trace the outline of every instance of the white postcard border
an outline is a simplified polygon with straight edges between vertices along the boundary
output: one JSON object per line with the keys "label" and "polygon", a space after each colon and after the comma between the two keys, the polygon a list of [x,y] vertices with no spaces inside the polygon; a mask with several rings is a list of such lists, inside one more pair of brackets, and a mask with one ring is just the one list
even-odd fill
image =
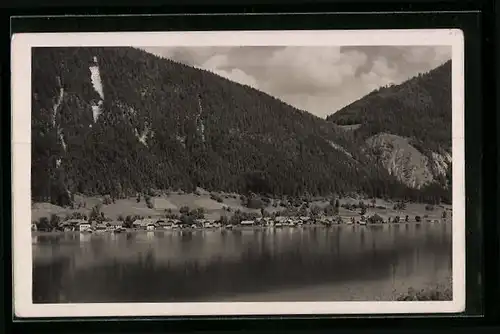
{"label": "white postcard border", "polygon": [[[350,30],[295,31],[153,32],[59,33],[30,33],[13,35],[11,47],[12,103],[12,166],[13,298],[15,316],[23,318],[43,317],[164,316],[229,315],[257,315],[358,314],[445,313],[457,313],[465,310],[465,167],[464,116],[464,40],[462,31],[457,29],[440,29],[436,30]],[[33,304],[32,295],[31,202],[31,47],[103,46],[128,46],[143,47],[166,46],[235,46],[275,46],[282,45],[305,46],[349,46],[358,45],[409,46],[450,45],[452,49],[452,106],[453,110],[452,127],[453,205],[453,301],[416,302],[306,302],[198,303],[92,303],[70,304]]]}

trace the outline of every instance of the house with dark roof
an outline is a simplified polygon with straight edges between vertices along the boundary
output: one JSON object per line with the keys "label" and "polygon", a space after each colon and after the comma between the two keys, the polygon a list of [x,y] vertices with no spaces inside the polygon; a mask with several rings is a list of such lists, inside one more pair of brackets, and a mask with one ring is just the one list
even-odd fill
{"label": "house with dark roof", "polygon": [[161,219],[157,221],[157,224],[160,229],[172,229],[172,225],[173,225],[171,221],[167,220],[166,220]]}

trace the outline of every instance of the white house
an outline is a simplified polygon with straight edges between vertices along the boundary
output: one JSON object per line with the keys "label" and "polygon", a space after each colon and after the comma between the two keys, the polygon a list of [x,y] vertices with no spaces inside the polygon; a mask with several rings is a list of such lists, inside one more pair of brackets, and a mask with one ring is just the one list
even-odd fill
{"label": "white house", "polygon": [[142,220],[138,219],[136,219],[132,224],[133,227],[137,229],[141,228],[142,224]]}
{"label": "white house", "polygon": [[212,221],[208,220],[204,220],[202,224],[203,227],[206,228],[210,228],[214,227],[214,225]]}
{"label": "white house", "polygon": [[78,231],[81,224],[83,224],[87,223],[87,221],[82,219],[69,219],[69,220],[62,222],[61,222],[59,226],[65,231]]}
{"label": "white house", "polygon": [[240,224],[243,226],[252,226],[256,223],[252,220],[244,220],[243,222],[242,220]]}
{"label": "white house", "polygon": [[149,218],[147,219],[142,220],[141,228],[148,230],[146,231],[152,231],[156,229],[156,224],[155,220]]}
{"label": "white house", "polygon": [[156,227],[156,221],[150,218],[147,218],[140,221],[140,223],[139,228],[143,230],[154,230]]}
{"label": "white house", "polygon": [[97,230],[95,231],[105,231],[107,230],[107,226],[105,224],[101,223],[102,224],[97,224],[95,229]]}
{"label": "white house", "polygon": [[115,229],[122,228],[123,226],[123,222],[121,221],[113,221],[109,223],[111,224],[110,225],[114,227]]}
{"label": "white house", "polygon": [[274,226],[276,227],[280,227],[287,223],[288,218],[287,217],[279,216],[275,218],[275,222]]}
{"label": "white house", "polygon": [[308,223],[310,221],[310,217],[308,216],[301,216],[300,218],[300,222],[303,223]]}
{"label": "white house", "polygon": [[91,231],[91,225],[88,223],[80,223],[78,227],[80,232],[86,232]]}

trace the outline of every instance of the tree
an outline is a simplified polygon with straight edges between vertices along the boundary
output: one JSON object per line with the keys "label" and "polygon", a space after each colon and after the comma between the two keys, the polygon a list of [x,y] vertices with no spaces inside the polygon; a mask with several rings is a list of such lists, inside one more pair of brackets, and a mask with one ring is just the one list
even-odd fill
{"label": "tree", "polygon": [[130,215],[127,215],[124,221],[124,227],[127,228],[131,228],[134,220]]}
{"label": "tree", "polygon": [[183,225],[192,225],[194,221],[194,218],[191,216],[186,214],[182,214],[180,218],[182,226]]}
{"label": "tree", "polygon": [[404,201],[400,201],[396,203],[395,203],[393,207],[394,211],[395,210],[401,211],[406,209],[406,203]]}
{"label": "tree", "polygon": [[223,203],[223,199],[220,195],[213,193],[211,193],[210,196],[211,199],[217,201],[219,203]]}
{"label": "tree", "polygon": [[97,203],[91,210],[91,212],[89,216],[89,220],[94,221],[98,221],[101,214],[100,209],[101,211],[101,207],[100,203]]}
{"label": "tree", "polygon": [[103,199],[103,203],[106,205],[112,204],[113,202],[113,201],[110,195],[105,195]]}
{"label": "tree", "polygon": [[222,215],[220,218],[221,225],[224,226],[228,225],[229,221],[228,217],[226,215]]}
{"label": "tree", "polygon": [[267,210],[263,208],[261,210],[261,217],[265,218],[266,217],[270,217],[271,215],[271,213]]}
{"label": "tree", "polygon": [[335,215],[339,215],[339,206],[338,199],[335,204],[334,209],[333,211]]}
{"label": "tree", "polygon": [[255,209],[261,209],[265,207],[265,203],[259,198],[257,197],[253,197],[248,199],[246,205],[248,208]]}
{"label": "tree", "polygon": [[184,206],[182,207],[181,207],[179,211],[180,211],[181,214],[185,215],[189,214],[190,210],[188,206]]}
{"label": "tree", "polygon": [[327,205],[324,209],[324,211],[325,215],[330,216],[336,215],[336,208],[332,205],[331,204]]}
{"label": "tree", "polygon": [[366,210],[367,211],[365,206],[362,206],[361,208],[360,215],[362,215],[362,216],[366,214]]}
{"label": "tree", "polygon": [[229,220],[229,223],[232,225],[237,225],[243,220],[240,214],[237,210],[231,217]]}
{"label": "tree", "polygon": [[205,215],[204,210],[203,208],[196,208],[198,209],[194,209],[188,214],[195,219],[203,219]]}
{"label": "tree", "polygon": [[379,223],[383,222],[383,218],[380,215],[376,214],[372,216],[368,219],[369,222],[373,224],[378,223]]}
{"label": "tree", "polygon": [[37,229],[39,230],[43,230],[52,229],[52,227],[50,223],[48,218],[46,217],[41,217],[37,225]]}
{"label": "tree", "polygon": [[301,216],[307,216],[309,211],[306,205],[302,205],[298,211],[298,215]]}
{"label": "tree", "polygon": [[151,196],[147,195],[145,195],[145,201],[148,208],[153,209],[154,207],[154,205],[153,205]]}
{"label": "tree", "polygon": [[310,210],[311,214],[311,216],[315,217],[319,216],[319,215],[321,212],[322,211],[320,207],[316,205],[313,205]]}
{"label": "tree", "polygon": [[374,198],[371,200],[372,208],[375,208],[376,204],[376,199]]}
{"label": "tree", "polygon": [[443,210],[442,214],[442,218],[445,219],[447,218],[447,214],[446,210]]}
{"label": "tree", "polygon": [[54,214],[52,214],[50,218],[50,225],[52,229],[56,229],[59,228],[60,218],[60,217]]}

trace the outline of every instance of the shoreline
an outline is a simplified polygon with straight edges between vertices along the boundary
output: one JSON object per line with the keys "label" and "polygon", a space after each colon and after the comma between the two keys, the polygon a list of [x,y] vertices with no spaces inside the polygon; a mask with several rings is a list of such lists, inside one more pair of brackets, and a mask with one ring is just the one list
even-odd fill
{"label": "shoreline", "polygon": [[299,226],[283,226],[279,227],[271,226],[235,226],[232,228],[219,227],[213,228],[201,228],[203,227],[195,228],[190,227],[184,228],[170,228],[168,229],[158,228],[154,230],[136,229],[127,229],[118,233],[109,230],[86,232],[88,231],[31,231],[32,236],[37,235],[77,234],[87,234],[91,235],[95,234],[99,235],[104,234],[141,233],[170,232],[187,232],[210,231],[227,231],[272,230],[280,230],[289,229],[296,230],[316,228],[322,228],[326,229],[334,227],[370,227],[410,225],[414,225],[418,226],[426,224],[437,225],[451,224],[451,221],[443,221],[437,222],[431,221],[433,222],[410,222],[388,223],[382,223],[360,224],[356,223],[352,224],[333,224],[329,225],[317,224],[306,224]]}
{"label": "shoreline", "polygon": [[[373,301],[389,301],[393,302],[406,301],[452,301],[453,287],[450,277],[438,277],[438,282],[433,282],[423,279],[422,282],[405,282],[393,283],[381,280],[359,281],[355,280],[348,285],[333,286],[326,284],[285,289],[276,291],[270,291],[251,294],[243,293],[233,296],[228,296],[209,298],[208,301],[217,302],[295,302],[299,301],[306,302],[350,302]],[[307,295],[307,299],[303,297]]]}

